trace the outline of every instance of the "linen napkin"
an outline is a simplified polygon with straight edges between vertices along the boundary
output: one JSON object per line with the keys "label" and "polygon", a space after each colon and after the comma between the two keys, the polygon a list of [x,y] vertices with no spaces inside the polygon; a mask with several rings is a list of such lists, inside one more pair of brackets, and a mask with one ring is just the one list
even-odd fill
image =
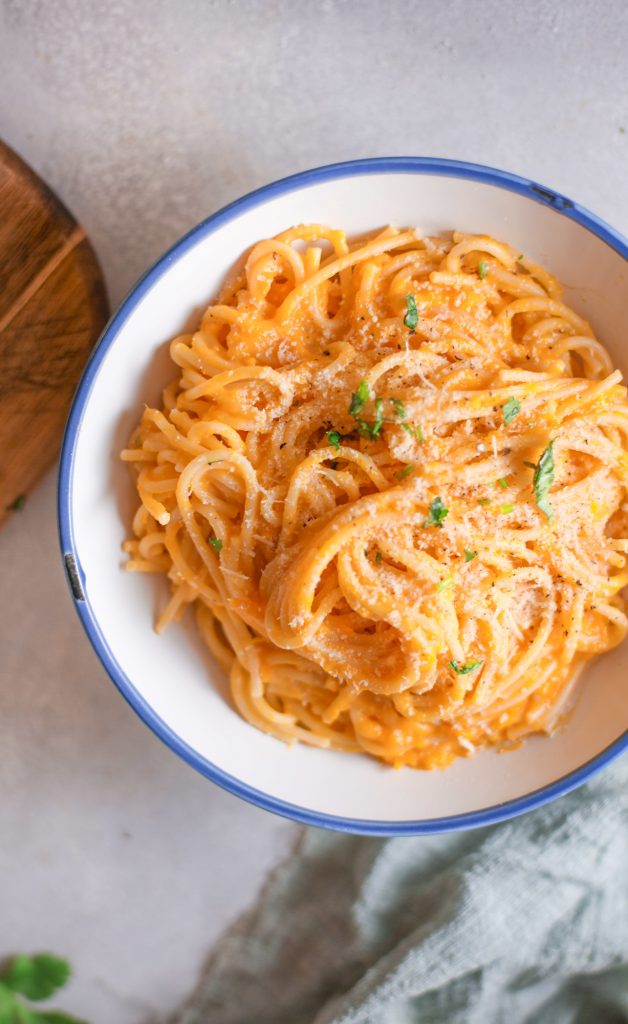
{"label": "linen napkin", "polygon": [[192,1000],[176,1019],[176,1024],[525,1024],[617,1024],[628,1020],[628,758],[622,758],[581,789],[549,805],[501,825],[448,836],[374,839],[304,829],[291,856],[274,871],[256,904],[221,938]]}

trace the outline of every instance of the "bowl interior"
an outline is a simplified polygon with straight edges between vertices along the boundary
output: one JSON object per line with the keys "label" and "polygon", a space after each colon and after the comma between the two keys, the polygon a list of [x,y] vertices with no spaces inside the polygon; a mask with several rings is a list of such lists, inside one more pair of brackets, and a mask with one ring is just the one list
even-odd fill
{"label": "bowl interior", "polygon": [[157,728],[186,745],[185,756],[209,763],[250,788],[315,815],[338,816],[382,823],[424,821],[475,812],[521,798],[578,769],[618,739],[628,724],[627,649],[625,645],[588,667],[576,709],[567,726],[551,739],[535,738],[509,754],[483,753],[440,772],[394,771],[363,757],[296,746],[290,749],[246,724],[229,705],[227,683],[196,635],[192,621],[173,626],[161,638],[152,631],[156,608],[166,595],[165,583],[152,577],[123,573],[120,549],[136,503],[128,472],[117,458],[144,404],[158,401],[160,388],[171,375],[166,342],[194,322],[218,289],[227,270],[253,242],[300,222],[324,222],[357,234],[386,224],[415,225],[424,233],[460,230],[489,233],[512,243],[553,271],[566,286],[566,300],[590,321],[620,368],[626,369],[628,267],[623,257],[586,228],[533,198],[481,181],[417,173],[347,174],[343,177],[311,182],[255,198],[199,230],[149,275],[113,321],[81,390],[68,443],[71,453],[68,506],[72,550],[80,570],[87,601],[79,610],[102,657],[125,691]]}

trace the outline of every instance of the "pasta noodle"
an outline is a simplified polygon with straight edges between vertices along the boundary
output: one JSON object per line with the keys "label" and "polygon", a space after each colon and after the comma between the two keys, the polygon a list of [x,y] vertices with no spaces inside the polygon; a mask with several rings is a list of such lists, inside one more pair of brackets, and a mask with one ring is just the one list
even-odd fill
{"label": "pasta noodle", "polygon": [[198,331],[174,338],[169,349],[177,374],[164,391],[161,409],[147,408],[123,458],[134,467],[140,504],[125,549],[130,570],[168,574],[172,595],[156,626],[160,631],[192,605],[203,639],[229,677],[234,704],[246,721],[283,740],[367,753],[395,766],[442,767],[483,747],[517,745],[528,733],[551,732],[560,720],[574,681],[587,660],[620,642],[628,628],[622,589],[628,581],[628,402],[621,378],[587,322],[562,302],[560,285],[546,270],[509,245],[486,236],[455,233],[449,239],[390,228],[350,243],[341,230],[303,224],[256,245],[203,317]]}

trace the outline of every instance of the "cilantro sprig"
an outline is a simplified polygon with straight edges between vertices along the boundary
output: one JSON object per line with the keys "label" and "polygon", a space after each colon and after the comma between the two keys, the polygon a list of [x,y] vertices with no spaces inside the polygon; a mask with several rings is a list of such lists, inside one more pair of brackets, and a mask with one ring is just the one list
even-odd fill
{"label": "cilantro sprig", "polygon": [[533,489],[536,503],[538,507],[546,516],[549,522],[551,522],[552,516],[552,508],[549,499],[549,491],[554,481],[555,468],[553,450],[553,439],[543,452],[535,468],[533,480]]}
{"label": "cilantro sprig", "polygon": [[71,969],[68,961],[48,953],[42,953],[32,956],[16,955],[0,975],[0,1024],[86,1024],[77,1018],[62,1011],[36,1009],[19,997],[23,996],[33,1004],[46,999],[65,986],[70,977]]}
{"label": "cilantro sprig", "polygon": [[474,671],[483,664],[483,660],[481,659],[472,660],[464,663],[459,663],[457,660],[453,659],[449,662],[449,666],[457,675],[465,675]]}

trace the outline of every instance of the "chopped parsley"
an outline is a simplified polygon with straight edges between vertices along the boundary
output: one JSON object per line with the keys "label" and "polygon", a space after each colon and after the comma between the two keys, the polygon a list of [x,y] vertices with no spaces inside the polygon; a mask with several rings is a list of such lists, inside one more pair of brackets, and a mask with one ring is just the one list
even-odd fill
{"label": "chopped parsley", "polygon": [[472,551],[468,549],[464,549],[464,554],[465,562],[467,563],[474,559],[477,555],[477,551]]}
{"label": "chopped parsley", "polygon": [[441,592],[451,590],[453,587],[453,577],[449,576],[439,581],[436,587],[436,592]]}
{"label": "chopped parsley", "polygon": [[537,506],[546,516],[549,522],[552,518],[552,509],[549,500],[549,491],[554,481],[554,470],[553,441],[550,441],[540,458],[534,472],[533,485],[534,494]]}
{"label": "chopped parsley", "polygon": [[222,540],[218,538],[214,537],[209,537],[209,543],[214,549],[218,554],[222,550],[223,544]]}
{"label": "chopped parsley", "polygon": [[485,260],[479,260],[477,267],[478,275],[481,280],[485,279],[487,275],[488,266]]}
{"label": "chopped parsley", "polygon": [[8,506],[8,511],[21,511],[24,507],[26,503],[26,496],[23,494],[19,494]]}
{"label": "chopped parsley", "polygon": [[331,446],[338,451],[343,437],[338,431],[333,430],[329,430],[326,435],[328,442]]}
{"label": "chopped parsley", "polygon": [[402,481],[412,474],[415,468],[414,464],[408,464],[396,473],[396,478],[400,481]]}
{"label": "chopped parsley", "polygon": [[422,429],[420,425],[414,426],[404,420],[400,425],[408,434],[420,444],[424,444],[424,437]]}
{"label": "chopped parsley", "polygon": [[384,423],[383,408],[384,404],[381,398],[375,398],[375,421],[373,425],[361,417],[361,413],[370,396],[369,386],[366,380],[362,380],[356,391],[352,393],[351,402],[348,411],[356,421],[356,429],[359,436],[367,439],[374,440],[378,438]]}
{"label": "chopped parsley", "polygon": [[420,444],[424,443],[424,436],[420,425],[415,426],[407,421],[406,417],[407,415],[406,408],[403,402],[397,398],[391,398],[390,401],[396,416],[401,422],[399,424],[405,432]]}
{"label": "chopped parsley", "polygon": [[485,506],[489,504],[491,499],[487,498],[480,498],[482,499],[478,499],[478,505]]}
{"label": "chopped parsley", "polygon": [[505,425],[509,425],[512,421],[519,413],[521,409],[521,404],[515,396],[508,398],[502,408],[503,417]]}
{"label": "chopped parsley", "polygon": [[444,505],[440,497],[436,497],[431,503],[428,511],[428,515],[423,524],[423,528],[431,526],[441,527],[445,519],[449,513],[449,511]]}
{"label": "chopped parsley", "polygon": [[508,484],[507,480],[505,477],[498,478],[496,483],[503,489],[507,489],[509,485]]}
{"label": "chopped parsley", "polygon": [[535,471],[537,467],[535,463],[528,460],[524,460],[523,465]]}
{"label": "chopped parsley", "polygon": [[357,418],[361,412],[364,406],[369,399],[370,393],[368,384],[366,380],[362,380],[358,386],[357,390],[352,393],[350,405],[348,409],[349,414],[355,418]]}
{"label": "chopped parsley", "polygon": [[455,672],[460,675],[465,675],[472,672],[483,664],[483,660],[474,660],[460,664],[457,660],[453,659],[449,663],[449,667]]}
{"label": "chopped parsley", "polygon": [[416,329],[418,322],[418,312],[415,299],[413,295],[409,294],[406,297],[406,313],[404,317],[404,324],[409,330],[413,331]]}
{"label": "chopped parsley", "polygon": [[501,505],[501,514],[509,514],[513,512],[514,508],[514,504],[510,503]]}
{"label": "chopped parsley", "polygon": [[371,428],[371,435],[374,439],[378,437],[384,422],[383,411],[383,406],[384,404],[382,399],[378,397],[375,401],[375,421]]}
{"label": "chopped parsley", "polygon": [[379,566],[382,564],[383,558],[382,552],[378,549],[375,554],[375,564]]}

